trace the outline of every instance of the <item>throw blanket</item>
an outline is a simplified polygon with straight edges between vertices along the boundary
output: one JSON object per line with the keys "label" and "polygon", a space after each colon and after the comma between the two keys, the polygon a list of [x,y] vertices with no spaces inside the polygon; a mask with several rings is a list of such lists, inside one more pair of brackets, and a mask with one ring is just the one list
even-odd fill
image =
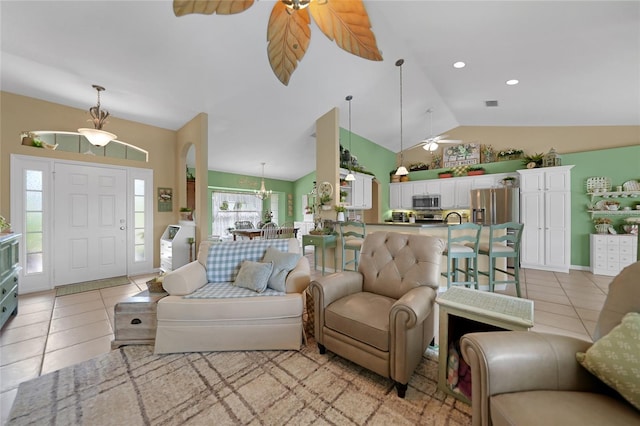
{"label": "throw blanket", "polygon": [[186,299],[197,299],[220,298],[237,298],[263,296],[281,296],[287,293],[277,291],[270,288],[265,289],[265,291],[261,293],[245,288],[236,286],[231,283],[208,283],[194,292],[183,297]]}
{"label": "throw blanket", "polygon": [[225,283],[234,282],[243,260],[255,261],[259,261],[263,258],[267,248],[271,246],[283,252],[288,252],[289,243],[287,239],[275,239],[271,240],[255,240],[226,242],[219,244],[214,244],[210,247],[206,263],[207,279],[209,283]]}

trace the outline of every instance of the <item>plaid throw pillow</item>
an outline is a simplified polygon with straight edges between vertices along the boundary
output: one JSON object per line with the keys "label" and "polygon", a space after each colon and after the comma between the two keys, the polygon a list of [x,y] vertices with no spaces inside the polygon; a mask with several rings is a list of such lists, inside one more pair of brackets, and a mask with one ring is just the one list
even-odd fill
{"label": "plaid throw pillow", "polygon": [[281,251],[288,251],[288,239],[275,240],[253,240],[226,242],[219,244],[214,244],[210,247],[206,263],[207,275],[208,283],[234,282],[243,260],[256,261],[260,261],[263,257],[268,247],[273,247]]}

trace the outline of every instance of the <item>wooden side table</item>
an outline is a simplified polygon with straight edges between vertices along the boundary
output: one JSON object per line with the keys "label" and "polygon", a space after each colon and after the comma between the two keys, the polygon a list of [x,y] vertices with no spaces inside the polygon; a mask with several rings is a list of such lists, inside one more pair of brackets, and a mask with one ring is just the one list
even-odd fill
{"label": "wooden side table", "polygon": [[166,292],[158,293],[151,293],[147,290],[121,301],[114,306],[114,313],[115,337],[111,345],[111,349],[116,349],[124,345],[153,345],[155,341],[155,337],[157,325],[157,302],[162,298],[168,295]]}
{"label": "wooden side table", "polygon": [[451,342],[457,343],[464,334],[472,332],[508,330],[528,330],[534,325],[533,316],[534,308],[533,301],[505,295],[475,290],[462,287],[451,287],[435,300],[439,305],[439,366],[438,387],[444,392],[470,404],[470,399],[461,393],[454,391],[447,382],[447,371],[449,355],[449,347]]}
{"label": "wooden side table", "polygon": [[326,249],[334,248],[334,270],[337,270],[337,257],[336,253],[337,249],[337,237],[335,234],[323,235],[314,235],[308,234],[302,236],[302,243],[303,257],[305,254],[305,246],[312,245],[315,247],[314,252],[314,268],[317,263],[317,255],[318,249],[322,250],[322,275],[325,275],[325,255]]}

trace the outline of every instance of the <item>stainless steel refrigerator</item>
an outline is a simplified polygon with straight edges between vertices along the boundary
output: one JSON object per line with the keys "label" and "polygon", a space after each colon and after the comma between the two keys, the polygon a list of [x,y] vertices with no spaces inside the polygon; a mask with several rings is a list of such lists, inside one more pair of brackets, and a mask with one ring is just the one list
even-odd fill
{"label": "stainless steel refrigerator", "polygon": [[[519,222],[520,219],[519,208],[520,201],[518,188],[508,188],[505,187],[501,188],[473,189],[470,194],[471,199],[470,203],[472,222],[482,225],[500,224],[507,222]],[[508,267],[513,267],[513,260],[511,257],[507,262]],[[507,229],[508,234],[514,231]]]}

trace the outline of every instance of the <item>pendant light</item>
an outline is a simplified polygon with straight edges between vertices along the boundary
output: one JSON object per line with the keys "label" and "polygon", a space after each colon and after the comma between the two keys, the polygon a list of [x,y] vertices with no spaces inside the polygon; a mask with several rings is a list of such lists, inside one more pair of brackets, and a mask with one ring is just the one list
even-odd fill
{"label": "pendant light", "polygon": [[[349,94],[345,99],[348,101],[349,105],[349,151],[351,155],[352,153],[351,136],[351,101],[353,97]],[[354,175],[352,172],[351,168],[351,164],[352,162],[350,160],[349,165],[349,171],[344,180],[347,181],[354,181],[356,180]]]}
{"label": "pendant light", "polygon": [[108,111],[100,109],[100,93],[106,89],[104,87],[97,85],[92,86],[97,92],[97,105],[89,109],[89,112],[92,117],[92,120],[87,120],[93,122],[94,128],[79,128],[78,132],[87,138],[90,143],[96,146],[103,146],[107,144],[112,140],[116,139],[117,135],[101,130],[106,120],[111,115]]}
{"label": "pendant light", "polygon": [[261,187],[259,191],[257,189],[255,192],[256,197],[262,200],[266,199],[272,194],[272,190],[266,190],[264,180],[264,167],[266,163],[262,161],[262,174]]}
{"label": "pendant light", "polygon": [[402,94],[403,90],[402,79],[402,66],[404,62],[404,59],[400,59],[396,61],[395,65],[399,67],[400,81],[400,143],[401,147],[400,158],[400,165],[394,175],[404,176],[402,175],[408,175],[408,172],[406,168],[403,164],[403,104],[402,100],[403,100]]}

